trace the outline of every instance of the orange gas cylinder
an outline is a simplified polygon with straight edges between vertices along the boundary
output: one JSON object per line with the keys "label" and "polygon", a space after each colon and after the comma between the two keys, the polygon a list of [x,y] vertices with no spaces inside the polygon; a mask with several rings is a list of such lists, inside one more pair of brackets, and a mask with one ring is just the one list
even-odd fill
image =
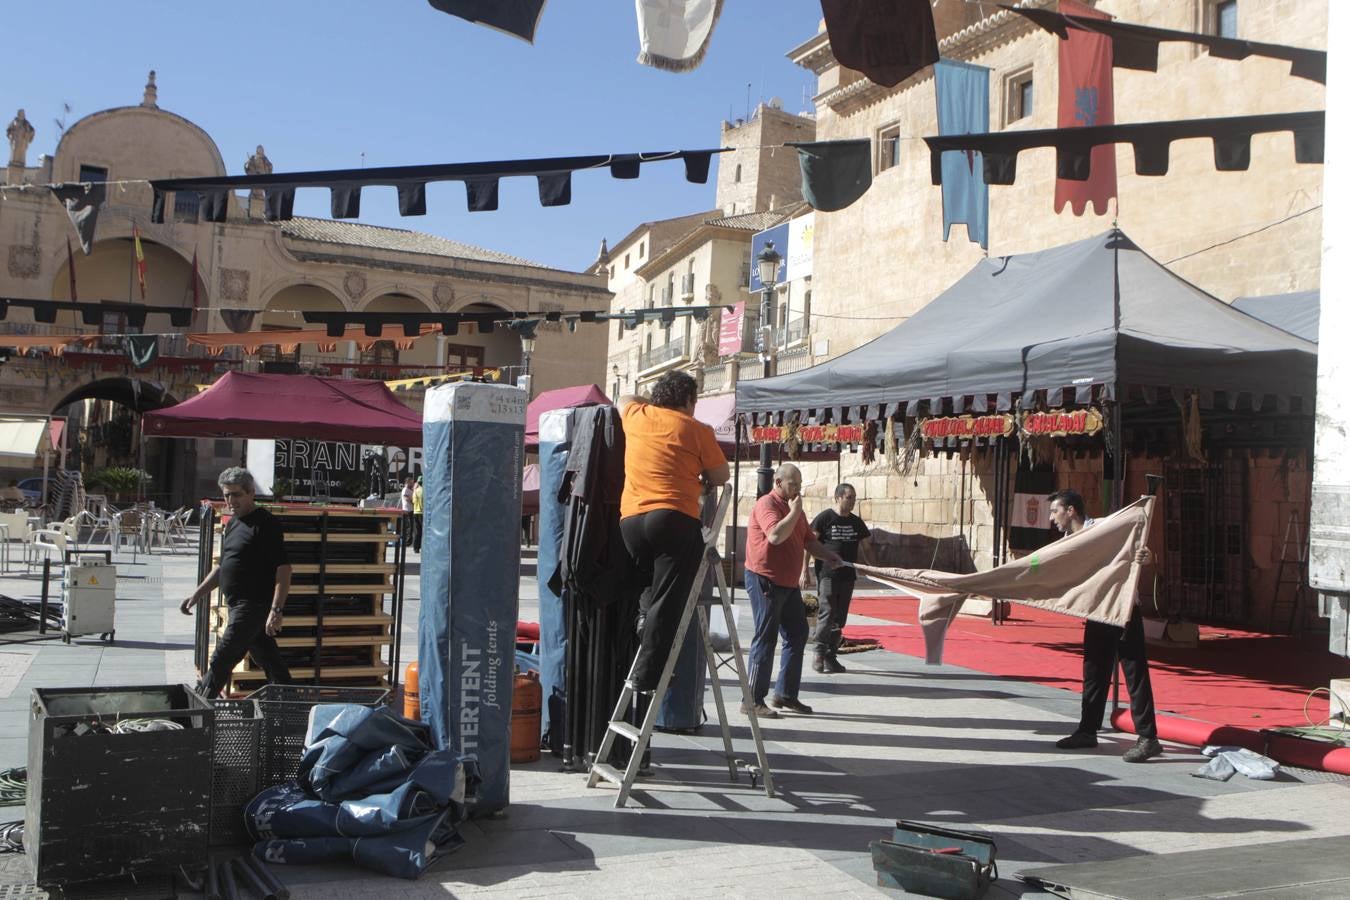
{"label": "orange gas cylinder", "polygon": [[514,678],[511,727],[510,756],[511,763],[533,762],[540,759],[542,694],[538,671],[531,670],[524,673],[516,674]]}
{"label": "orange gas cylinder", "polygon": [[418,663],[414,661],[406,666],[403,687],[404,702],[403,707],[403,714],[405,718],[416,720],[420,719],[420,702],[418,676]]}

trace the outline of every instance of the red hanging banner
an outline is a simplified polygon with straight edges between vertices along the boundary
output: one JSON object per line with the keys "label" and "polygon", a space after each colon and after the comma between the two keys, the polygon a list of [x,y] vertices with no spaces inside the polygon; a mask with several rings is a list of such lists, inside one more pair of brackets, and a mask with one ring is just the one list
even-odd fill
{"label": "red hanging banner", "polygon": [[[1067,40],[1059,40],[1059,73],[1058,128],[1114,125],[1112,70],[1113,50],[1111,37],[1070,27]],[[1085,180],[1056,179],[1054,210],[1059,214],[1069,204],[1075,216],[1083,215],[1089,202],[1097,216],[1106,215],[1110,199],[1117,197],[1116,151],[1113,143],[1093,147],[1090,157],[1090,176]],[[1110,19],[1109,15],[1070,0],[1059,0],[1060,14],[1085,18]]]}

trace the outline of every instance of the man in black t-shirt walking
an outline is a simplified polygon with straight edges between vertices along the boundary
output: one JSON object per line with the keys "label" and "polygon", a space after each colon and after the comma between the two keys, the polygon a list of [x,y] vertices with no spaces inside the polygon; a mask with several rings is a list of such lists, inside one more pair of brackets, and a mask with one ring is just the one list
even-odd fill
{"label": "man in black t-shirt walking", "polygon": [[[856,570],[850,565],[827,570],[816,560],[815,571],[819,604],[814,642],[815,648],[813,670],[818,673],[841,673],[847,670],[836,660],[856,581]],[[856,492],[850,484],[842,483],[834,491],[835,507],[819,513],[812,522],[811,527],[820,543],[849,563],[857,562],[859,544],[870,536],[870,531],[861,518],[852,513],[856,502]],[[804,589],[810,581],[810,556],[804,556],[801,580]]]}
{"label": "man in black t-shirt walking", "polygon": [[188,616],[195,605],[205,601],[218,585],[229,609],[229,619],[215,649],[199,687],[207,698],[218,698],[235,666],[248,654],[262,667],[269,683],[290,683],[290,674],[274,638],[282,628],[284,608],[289,591],[292,571],[285,550],[283,529],[275,516],[255,504],[255,480],[245,468],[233,467],[224,471],[217,479],[232,517],[223,532],[220,561],[179,609]]}

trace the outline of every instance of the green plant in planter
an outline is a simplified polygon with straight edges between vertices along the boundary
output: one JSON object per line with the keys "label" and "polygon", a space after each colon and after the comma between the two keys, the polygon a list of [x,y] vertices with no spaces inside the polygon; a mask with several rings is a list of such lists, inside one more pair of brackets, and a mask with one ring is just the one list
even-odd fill
{"label": "green plant in planter", "polygon": [[90,479],[89,484],[99,486],[113,496],[114,502],[120,502],[124,495],[135,495],[140,489],[142,482],[148,486],[152,480],[151,476],[142,470],[132,467],[109,467],[99,471]]}

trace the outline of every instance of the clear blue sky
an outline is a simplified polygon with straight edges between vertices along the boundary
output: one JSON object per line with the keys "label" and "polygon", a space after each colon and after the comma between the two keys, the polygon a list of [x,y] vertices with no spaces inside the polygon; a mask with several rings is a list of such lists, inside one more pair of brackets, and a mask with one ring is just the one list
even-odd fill
{"label": "clear blue sky", "polygon": [[[139,104],[147,70],[158,71],[159,105],[200,125],[217,141],[230,174],[242,174],[243,162],[262,143],[277,172],[361,166],[401,165],[595,153],[717,147],[723,118],[745,115],[748,85],[751,105],[777,95],[791,113],[809,108],[815,78],[786,59],[786,52],[815,34],[820,16],[818,0],[727,0],[703,65],[689,73],[669,73],[638,65],[635,13],[632,0],[549,0],[532,44],[439,12],[423,0],[275,0],[271,3],[207,3],[178,0],[48,0],[23,19],[22,34],[10,35],[0,86],[0,122],[22,107],[38,131],[28,161],[55,150],[63,104],[71,105],[66,124],[105,108]],[[429,232],[564,268],[578,270],[593,260],[602,236],[614,242],[639,222],[713,207],[715,172],[706,186],[686,183],[680,163],[646,165],[638,181],[615,181],[605,171],[575,175],[571,206],[541,209],[533,179],[504,179],[499,211],[469,214],[461,184],[432,185],[426,217],[399,217],[392,189],[369,189],[362,194],[362,222]],[[327,190],[300,191],[295,213],[327,217]]]}

